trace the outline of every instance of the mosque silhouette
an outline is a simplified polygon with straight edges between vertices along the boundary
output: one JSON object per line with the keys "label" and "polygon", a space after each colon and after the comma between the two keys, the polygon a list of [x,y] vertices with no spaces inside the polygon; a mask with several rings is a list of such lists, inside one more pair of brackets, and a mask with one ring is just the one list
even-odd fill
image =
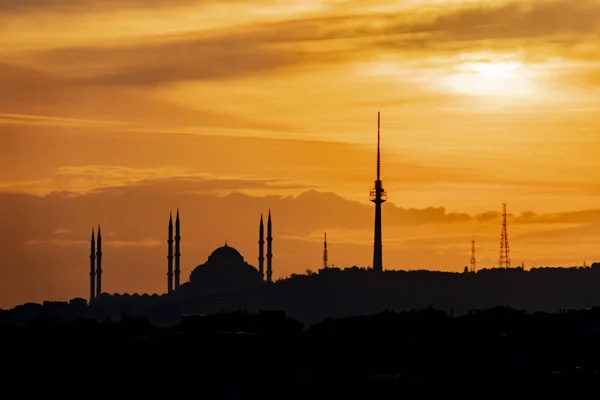
{"label": "mosque silhouette", "polygon": [[[244,290],[266,284],[272,283],[273,266],[272,261],[273,256],[272,249],[272,221],[270,209],[268,213],[267,227],[266,272],[265,269],[265,244],[263,215],[260,216],[259,230],[258,269],[246,262],[239,251],[225,242],[224,246],[218,248],[213,251],[206,262],[196,267],[191,271],[189,281],[182,284],[180,279],[181,273],[181,227],[179,209],[177,211],[174,231],[172,215],[169,216],[168,230],[167,281],[167,291],[166,296],[181,299],[195,296]],[[90,245],[90,285],[89,304],[93,305],[101,299],[112,295],[103,292],[102,285],[102,238],[100,225],[96,236],[92,230]]]}

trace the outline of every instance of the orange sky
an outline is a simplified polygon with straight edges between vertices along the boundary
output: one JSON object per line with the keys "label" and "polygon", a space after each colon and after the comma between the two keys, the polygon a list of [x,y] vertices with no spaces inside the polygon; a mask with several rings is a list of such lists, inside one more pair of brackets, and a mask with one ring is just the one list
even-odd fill
{"label": "orange sky", "polygon": [[166,230],[169,212],[179,206],[182,212],[182,265],[184,277],[226,240],[255,265],[259,214],[272,208],[274,223],[274,274],[277,278],[320,266],[323,231],[328,231],[330,260],[338,266],[371,264],[373,206],[367,202],[375,171],[376,114],[382,111],[383,179],[390,200],[384,206],[384,268],[461,270],[469,261],[470,240],[477,239],[479,267],[497,265],[502,200],[509,202],[509,235],[513,264],[540,265],[574,265],[599,260],[600,187],[595,180],[600,149],[600,0],[469,1],[464,0],[246,0],[127,0],[108,2],[89,0],[0,0],[0,224],[2,232],[0,271],[0,308],[30,301],[87,296],[88,240],[92,226],[101,222],[105,236],[105,289],[110,292],[163,292],[166,285]]}

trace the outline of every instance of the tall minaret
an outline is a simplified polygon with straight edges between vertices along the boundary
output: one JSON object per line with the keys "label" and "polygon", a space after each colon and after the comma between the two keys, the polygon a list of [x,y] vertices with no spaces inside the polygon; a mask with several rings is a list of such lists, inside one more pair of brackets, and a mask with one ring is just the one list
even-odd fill
{"label": "tall minaret", "polygon": [[96,284],[95,279],[96,275],[95,270],[95,261],[96,257],[95,252],[95,246],[94,231],[92,227],[91,241],[90,262],[90,296],[89,305],[95,300],[95,286]]}
{"label": "tall minaret", "polygon": [[377,161],[376,180],[373,188],[370,192],[370,201],[375,202],[375,214],[374,239],[373,270],[380,272],[383,271],[382,260],[382,239],[381,206],[387,199],[387,194],[382,185],[382,182],[380,178],[381,167],[380,146],[380,114],[378,111],[378,124],[377,147]]}
{"label": "tall minaret", "polygon": [[324,238],[324,242],[323,259],[323,268],[326,269],[328,268],[328,256],[327,245],[326,234],[325,232]]}
{"label": "tall minaret", "polygon": [[267,269],[266,273],[267,277],[267,283],[271,283],[272,281],[272,238],[272,227],[271,214],[269,209],[268,221],[267,226],[267,255],[266,253],[267,261]]}
{"label": "tall minaret", "polygon": [[177,209],[176,219],[175,236],[175,272],[174,270],[175,276],[175,289],[178,289],[180,285],[180,243],[181,239],[180,232],[180,226],[179,209]]}
{"label": "tall minaret", "polygon": [[261,212],[261,215],[259,227],[259,242],[258,240],[259,248],[259,255],[258,259],[259,263],[259,271],[261,275],[261,279],[264,280],[264,231],[263,216]]}
{"label": "tall minaret", "polygon": [[173,289],[173,229],[172,214],[170,214],[169,222],[168,227],[168,241],[167,239],[168,247],[168,270],[167,274],[168,280],[168,286],[167,293],[171,293]]}
{"label": "tall minaret", "polygon": [[102,242],[100,225],[98,226],[97,241],[97,248],[96,255],[97,259],[96,268],[96,298],[99,298],[102,293],[102,283],[101,285],[102,279]]}

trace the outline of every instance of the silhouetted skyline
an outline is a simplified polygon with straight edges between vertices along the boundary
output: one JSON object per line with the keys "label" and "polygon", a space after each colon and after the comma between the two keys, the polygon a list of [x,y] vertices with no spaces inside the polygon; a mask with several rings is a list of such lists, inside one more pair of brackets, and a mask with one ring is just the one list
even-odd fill
{"label": "silhouetted skyline", "polygon": [[[330,398],[528,398],[600,398],[600,196],[597,180],[600,124],[598,53],[600,46],[600,0],[418,0],[414,1],[254,0],[239,2],[208,0],[95,1],[85,0],[0,0],[0,255],[0,338],[20,349],[19,355],[3,354],[8,388],[44,387],[49,397],[83,385],[113,396],[131,388],[138,397],[154,396],[163,387],[175,397],[189,387],[201,398],[289,399]],[[102,357],[81,350],[81,338]],[[207,368],[181,368],[192,359]]]}
{"label": "silhouetted skyline", "polygon": [[[81,276],[81,254],[87,253],[91,224],[102,224],[103,249],[101,285],[122,292],[128,290],[151,293],[165,291],[163,214],[180,205],[189,224],[182,243],[182,263],[202,260],[229,238],[246,257],[256,257],[255,216],[271,207],[277,218],[278,236],[274,280],[321,266],[323,232],[328,232],[330,265],[373,265],[373,208],[365,194],[373,182],[374,113],[381,110],[385,189],[393,196],[381,208],[385,269],[424,269],[460,271],[469,263],[471,240],[476,239],[480,267],[497,266],[499,203],[508,201],[511,266],[573,266],[600,260],[598,230],[600,195],[595,184],[599,98],[594,52],[598,4],[593,1],[539,0],[477,3],[452,1],[431,5],[429,0],[414,2],[336,2],[295,4],[257,0],[224,6],[211,1],[133,2],[119,5],[79,1],[67,3],[51,1],[3,2],[0,75],[0,133],[3,152],[0,158],[0,218],[4,240],[0,244],[0,307],[71,296],[90,297],[89,276]],[[173,264],[173,287],[177,280]]]}

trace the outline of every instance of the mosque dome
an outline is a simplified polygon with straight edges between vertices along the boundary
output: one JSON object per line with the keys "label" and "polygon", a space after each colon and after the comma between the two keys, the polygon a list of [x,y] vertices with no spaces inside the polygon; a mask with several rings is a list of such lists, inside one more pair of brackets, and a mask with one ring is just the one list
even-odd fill
{"label": "mosque dome", "polygon": [[226,244],[218,248],[212,252],[205,263],[200,265],[193,269],[190,275],[190,283],[193,291],[200,293],[207,293],[245,289],[262,283],[262,276],[256,268],[248,264],[238,250]]}
{"label": "mosque dome", "polygon": [[218,248],[212,252],[207,261],[211,263],[226,264],[243,264],[244,260],[243,256],[235,248],[228,246],[226,241],[224,246]]}

